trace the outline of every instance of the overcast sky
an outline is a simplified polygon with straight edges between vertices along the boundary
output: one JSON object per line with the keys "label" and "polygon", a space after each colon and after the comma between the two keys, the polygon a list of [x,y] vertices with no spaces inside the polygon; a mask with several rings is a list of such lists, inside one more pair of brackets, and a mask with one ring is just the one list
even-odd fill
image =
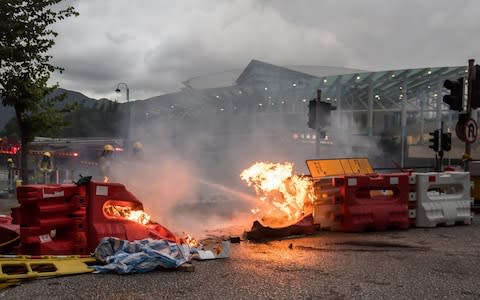
{"label": "overcast sky", "polygon": [[65,68],[65,73],[53,75],[53,80],[59,82],[61,87],[77,91],[93,98],[105,97],[125,102],[125,95],[112,92],[120,81],[129,85],[131,100],[143,99],[180,90],[182,82],[194,77],[234,69],[243,69],[253,59],[283,66],[294,65],[317,65],[346,67],[373,71],[410,68],[466,65],[469,58],[480,60],[480,1],[474,0],[343,0],[155,0],[69,0],[81,15],[61,21],[53,27],[59,34],[51,52],[54,64]]}

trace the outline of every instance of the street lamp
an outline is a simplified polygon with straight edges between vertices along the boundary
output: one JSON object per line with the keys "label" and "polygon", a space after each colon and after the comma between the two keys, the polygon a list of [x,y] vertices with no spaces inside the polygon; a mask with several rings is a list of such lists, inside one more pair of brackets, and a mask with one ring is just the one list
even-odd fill
{"label": "street lamp", "polygon": [[120,87],[123,85],[126,91],[126,95],[128,114],[127,119],[126,138],[125,136],[124,148],[128,148],[130,144],[130,135],[131,115],[131,109],[129,95],[129,89],[127,84],[123,82],[118,83],[116,90],[115,91],[115,92],[120,93],[121,91]]}

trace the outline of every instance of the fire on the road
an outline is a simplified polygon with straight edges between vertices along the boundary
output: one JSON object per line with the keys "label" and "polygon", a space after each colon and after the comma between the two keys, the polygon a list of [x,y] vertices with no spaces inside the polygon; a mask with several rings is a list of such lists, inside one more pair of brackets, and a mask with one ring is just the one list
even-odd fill
{"label": "fire on the road", "polygon": [[265,225],[273,227],[278,227],[293,224],[312,211],[312,205],[315,199],[315,195],[313,187],[313,182],[307,177],[303,177],[293,174],[293,163],[275,163],[257,162],[249,168],[244,170],[240,175],[241,179],[247,182],[248,185],[254,187],[257,194],[262,201],[261,207],[252,208],[252,213],[262,214],[262,220]]}

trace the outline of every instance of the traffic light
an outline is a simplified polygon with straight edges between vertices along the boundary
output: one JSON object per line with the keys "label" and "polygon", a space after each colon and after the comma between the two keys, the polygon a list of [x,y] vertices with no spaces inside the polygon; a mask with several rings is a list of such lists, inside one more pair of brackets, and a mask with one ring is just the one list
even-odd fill
{"label": "traffic light", "polygon": [[[330,124],[330,118],[332,110],[336,110],[336,107],[333,107],[331,103],[320,101],[314,99],[309,101],[308,108],[308,127],[314,129],[318,126],[320,128],[324,128]],[[317,109],[318,111],[318,116],[317,114]],[[317,122],[317,117],[319,118]]]}
{"label": "traffic light", "polygon": [[452,142],[451,133],[447,132],[449,133],[444,133],[442,134],[441,145],[442,151],[449,151],[451,150]]}
{"label": "traffic light", "polygon": [[316,106],[317,102],[314,98],[313,100],[310,100],[308,106],[308,127],[314,129],[316,128]]}
{"label": "traffic light", "polygon": [[330,125],[331,112],[332,110],[336,110],[336,107],[333,107],[331,103],[325,102],[319,101],[321,102],[318,102],[320,112],[319,113],[319,124],[321,128],[323,128],[329,125]]}
{"label": "traffic light", "polygon": [[472,84],[471,95],[471,109],[475,109],[480,107],[480,65],[476,64],[474,67],[471,84]]}
{"label": "traffic light", "polygon": [[452,110],[461,112],[463,109],[464,87],[464,81],[463,77],[462,77],[455,81],[449,80],[445,80],[443,85],[446,89],[450,90],[450,95],[447,95],[443,96],[443,102],[444,102],[449,105],[449,109]]}
{"label": "traffic light", "polygon": [[436,153],[437,152],[441,149],[439,149],[440,144],[439,146],[440,131],[438,129],[432,132],[429,132],[429,134],[431,137],[429,140],[430,143],[429,148],[433,149]]}

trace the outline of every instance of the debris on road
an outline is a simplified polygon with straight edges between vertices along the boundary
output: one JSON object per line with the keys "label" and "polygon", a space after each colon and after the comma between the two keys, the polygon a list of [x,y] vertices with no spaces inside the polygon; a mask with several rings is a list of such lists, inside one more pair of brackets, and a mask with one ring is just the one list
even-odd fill
{"label": "debris on road", "polygon": [[199,247],[195,248],[192,248],[192,254],[193,252],[192,258],[198,260],[205,260],[223,258],[228,258],[230,255],[230,246],[231,242],[227,240],[218,239],[214,238],[209,238],[201,241]]}
{"label": "debris on road", "polygon": [[183,264],[189,262],[191,258],[190,251],[190,247],[186,244],[179,244],[164,240],[145,239],[131,242],[112,237],[106,237],[101,240],[94,253],[96,259],[106,265],[91,266],[95,269],[95,273],[100,273],[115,272],[119,274],[145,273],[159,268],[172,269],[178,268]]}
{"label": "debris on road", "polygon": [[251,230],[245,233],[247,239],[253,241],[261,241],[274,239],[285,238],[290,236],[303,235],[311,235],[319,232],[320,229],[318,225],[314,224],[312,215],[308,215],[302,219],[298,222],[292,225],[284,227],[275,228],[264,226],[258,221],[255,221],[252,226]]}

